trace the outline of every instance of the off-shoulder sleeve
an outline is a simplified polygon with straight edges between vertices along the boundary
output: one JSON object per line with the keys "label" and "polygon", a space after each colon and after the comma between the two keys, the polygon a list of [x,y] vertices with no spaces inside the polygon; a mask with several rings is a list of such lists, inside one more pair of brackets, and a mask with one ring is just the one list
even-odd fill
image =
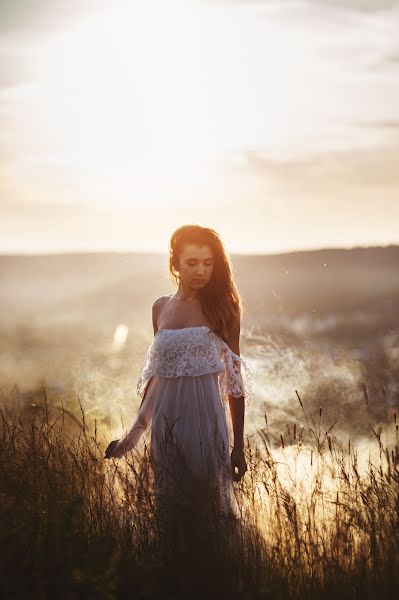
{"label": "off-shoulder sleeve", "polygon": [[145,390],[149,381],[154,375],[153,364],[153,345],[152,343],[148,350],[141,368],[137,382],[136,389],[137,393],[140,398],[143,398]]}
{"label": "off-shoulder sleeve", "polygon": [[247,363],[243,358],[232,351],[226,343],[222,348],[222,358],[224,365],[224,370],[220,375],[219,382],[222,399],[227,402],[229,395],[235,397],[243,397],[247,406],[252,399],[253,394],[252,377],[250,370]]}

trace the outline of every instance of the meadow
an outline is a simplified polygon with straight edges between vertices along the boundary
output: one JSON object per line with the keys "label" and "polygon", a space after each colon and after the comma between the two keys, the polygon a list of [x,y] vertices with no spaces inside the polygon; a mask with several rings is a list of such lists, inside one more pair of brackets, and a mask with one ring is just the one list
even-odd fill
{"label": "meadow", "polygon": [[338,598],[396,598],[399,581],[399,292],[399,248],[385,248],[295,253],[270,257],[233,257],[236,279],[245,304],[240,353],[246,358],[253,374],[254,396],[245,416],[247,474],[234,487],[243,518],[237,523],[224,519],[215,511],[204,511],[206,490],[196,489],[189,509],[173,529],[163,530],[154,500],[147,435],[137,452],[131,452],[121,461],[103,459],[105,447],[128,426],[140,404],[134,386],[152,331],[149,314],[152,298],[174,290],[167,278],[165,257],[132,255],[33,257],[1,257],[0,436],[0,596],[6,598],[262,598],[267,599]]}

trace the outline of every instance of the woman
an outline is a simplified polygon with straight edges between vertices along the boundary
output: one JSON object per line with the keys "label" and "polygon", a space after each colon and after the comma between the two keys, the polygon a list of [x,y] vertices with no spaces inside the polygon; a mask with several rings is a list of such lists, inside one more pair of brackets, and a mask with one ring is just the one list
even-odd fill
{"label": "woman", "polygon": [[128,433],[122,439],[112,441],[106,449],[105,458],[120,458],[136,445],[142,434],[151,426],[151,459],[156,490],[161,494],[168,490],[177,498],[177,484],[180,491],[191,489],[193,481],[217,482],[218,497],[238,516],[238,509],[231,481],[239,481],[247,470],[244,454],[244,415],[245,401],[251,396],[251,376],[247,365],[240,355],[239,343],[241,307],[240,298],[233,280],[230,263],[219,235],[212,229],[195,225],[186,225],[176,229],[171,238],[169,264],[170,274],[178,285],[177,292],[158,298],[152,305],[154,337],[142,367],[137,386],[137,391],[142,400],[137,417]]}

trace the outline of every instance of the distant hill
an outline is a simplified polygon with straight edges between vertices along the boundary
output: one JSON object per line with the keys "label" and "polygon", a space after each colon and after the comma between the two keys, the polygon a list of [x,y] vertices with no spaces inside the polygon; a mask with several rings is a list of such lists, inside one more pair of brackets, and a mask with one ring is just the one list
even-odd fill
{"label": "distant hill", "polygon": [[[115,316],[141,315],[147,319],[152,300],[175,289],[168,277],[168,254],[107,253],[77,253],[38,255],[0,255],[0,323],[33,319],[40,314],[63,318],[67,315],[78,318],[103,320]],[[349,249],[330,248],[265,255],[231,255],[235,279],[244,303],[247,320],[256,322],[260,317],[284,314],[288,316],[311,312],[320,314],[358,310],[388,311],[393,314],[399,307],[399,245],[384,247],[361,247]]]}
{"label": "distant hill", "polygon": [[[356,247],[348,249],[342,248],[327,248],[312,250],[287,252],[278,254],[256,255],[247,256],[250,260],[262,263],[266,265],[304,266],[309,267],[320,265],[328,262],[332,266],[382,266],[386,267],[390,266],[399,268],[399,245],[390,245],[382,247],[378,246],[362,247]],[[243,255],[235,255],[238,257],[243,257]]]}

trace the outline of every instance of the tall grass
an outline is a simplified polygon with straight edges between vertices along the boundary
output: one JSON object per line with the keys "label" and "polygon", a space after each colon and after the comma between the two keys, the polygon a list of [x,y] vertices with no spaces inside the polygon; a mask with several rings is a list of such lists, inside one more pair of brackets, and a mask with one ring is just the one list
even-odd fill
{"label": "tall grass", "polygon": [[357,451],[350,442],[345,449],[323,422],[321,408],[318,421],[307,415],[303,401],[297,392],[298,410],[303,412],[307,427],[298,434],[295,426],[280,437],[280,448],[273,446],[268,424],[260,433],[262,444],[252,444],[247,437],[245,451],[248,469],[243,479],[234,485],[242,516],[237,522],[203,513],[204,495],[197,489],[188,512],[175,514],[173,527],[163,528],[154,492],[149,450],[128,453],[122,460],[103,460],[106,443],[101,442],[95,419],[89,422],[78,397],[79,418],[63,408],[50,407],[44,390],[30,417],[5,407],[1,408],[0,499],[0,596],[6,598],[248,598],[279,599],[326,598],[398,598],[399,572],[399,447],[396,414],[392,425],[396,434],[396,443],[390,451],[383,445],[380,434],[372,428],[378,450],[378,465],[368,460],[366,469],[359,468]]}

